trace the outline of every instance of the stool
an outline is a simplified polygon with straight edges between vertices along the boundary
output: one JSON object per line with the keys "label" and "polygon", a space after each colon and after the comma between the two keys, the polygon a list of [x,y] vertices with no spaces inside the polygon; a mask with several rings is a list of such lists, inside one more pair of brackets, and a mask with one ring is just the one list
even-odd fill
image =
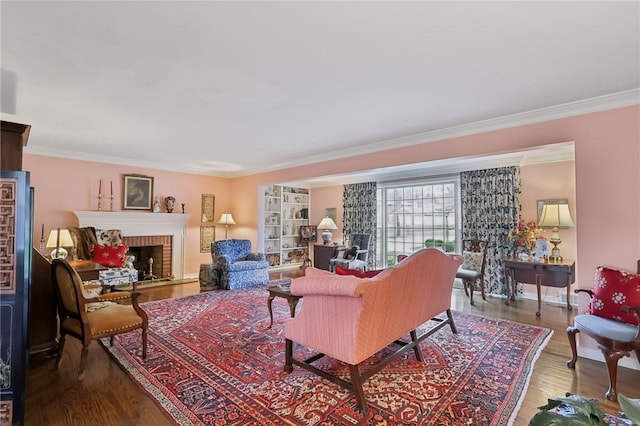
{"label": "stool", "polygon": [[214,264],[201,264],[199,274],[199,282],[201,288],[210,289],[217,289],[219,282],[219,276],[218,271]]}

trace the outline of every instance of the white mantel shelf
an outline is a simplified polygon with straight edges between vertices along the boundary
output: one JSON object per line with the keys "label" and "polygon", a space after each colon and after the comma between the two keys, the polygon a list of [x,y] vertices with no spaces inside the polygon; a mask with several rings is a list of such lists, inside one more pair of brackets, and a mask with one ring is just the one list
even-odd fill
{"label": "white mantel shelf", "polygon": [[78,218],[80,228],[90,226],[99,229],[120,229],[123,236],[141,236],[172,235],[172,272],[175,277],[180,279],[184,278],[184,242],[186,235],[186,226],[191,215],[178,213],[158,213],[119,211],[114,212],[98,211],[73,211]]}

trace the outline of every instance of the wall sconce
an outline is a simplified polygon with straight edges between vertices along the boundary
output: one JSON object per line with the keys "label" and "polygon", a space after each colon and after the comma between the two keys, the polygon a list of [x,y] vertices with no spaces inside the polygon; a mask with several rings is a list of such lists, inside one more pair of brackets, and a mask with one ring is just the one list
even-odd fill
{"label": "wall sconce", "polygon": [[561,242],[557,227],[572,227],[574,226],[567,203],[548,203],[550,204],[543,204],[542,211],[538,225],[542,227],[552,228],[552,234],[549,240],[552,245],[553,243],[553,248],[549,257],[549,262],[562,262],[562,257],[559,248],[557,247]]}
{"label": "wall sconce", "polygon": [[338,229],[334,221],[329,217],[323,218],[318,226],[319,229],[324,229],[321,235],[325,246],[331,242],[332,236],[331,230]]}
{"label": "wall sconce", "polygon": [[59,258],[64,259],[67,257],[68,253],[64,247],[73,247],[74,245],[72,238],[68,229],[56,228],[58,229],[51,230],[46,245],[47,248],[55,248],[51,253],[51,258],[55,259]]}
{"label": "wall sconce", "polygon": [[220,218],[218,222],[220,224],[224,224],[225,226],[225,239],[227,239],[228,233],[228,225],[234,225],[236,224],[233,218],[231,213],[223,213]]}

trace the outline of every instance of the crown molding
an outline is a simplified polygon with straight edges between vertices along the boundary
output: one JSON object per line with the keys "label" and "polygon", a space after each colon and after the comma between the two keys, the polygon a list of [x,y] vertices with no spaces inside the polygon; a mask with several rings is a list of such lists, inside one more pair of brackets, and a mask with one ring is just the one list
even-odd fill
{"label": "crown molding", "polygon": [[[347,157],[437,141],[510,128],[581,115],[631,106],[640,104],[640,89],[633,89],[611,94],[534,110],[447,128],[430,131],[402,137],[385,140],[365,145],[313,156],[313,160],[301,161],[299,160],[277,164],[269,168],[265,168],[258,171],[254,170],[251,174],[266,172],[326,161],[334,160]],[[238,178],[245,174],[237,174]]]}

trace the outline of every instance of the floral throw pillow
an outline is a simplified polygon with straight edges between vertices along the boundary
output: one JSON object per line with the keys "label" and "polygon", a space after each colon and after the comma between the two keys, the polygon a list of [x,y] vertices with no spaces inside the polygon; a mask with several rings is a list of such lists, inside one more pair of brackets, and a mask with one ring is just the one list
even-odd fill
{"label": "floral throw pillow", "polygon": [[105,246],[118,246],[122,244],[123,240],[121,230],[117,229],[113,229],[107,230],[96,229],[96,236],[97,244]]}
{"label": "floral throw pillow", "polygon": [[112,268],[114,267],[118,268],[123,267],[125,257],[128,247],[123,245],[112,247],[97,244],[94,246],[93,257],[93,261],[103,266]]}
{"label": "floral throw pillow", "polygon": [[477,272],[481,272],[482,266],[483,257],[483,253],[474,252],[470,251],[463,251],[463,263],[461,267],[464,269],[472,270]]}
{"label": "floral throw pillow", "polygon": [[352,275],[361,278],[370,278],[375,276],[384,270],[372,270],[363,272],[358,270],[345,268],[337,265],[335,267],[335,273],[338,275]]}
{"label": "floral throw pillow", "polygon": [[640,306],[640,275],[600,266],[596,269],[595,280],[594,295],[590,303],[590,313],[602,317],[624,322],[634,325],[639,325],[638,319],[633,311],[626,313],[621,310],[621,306]]}

